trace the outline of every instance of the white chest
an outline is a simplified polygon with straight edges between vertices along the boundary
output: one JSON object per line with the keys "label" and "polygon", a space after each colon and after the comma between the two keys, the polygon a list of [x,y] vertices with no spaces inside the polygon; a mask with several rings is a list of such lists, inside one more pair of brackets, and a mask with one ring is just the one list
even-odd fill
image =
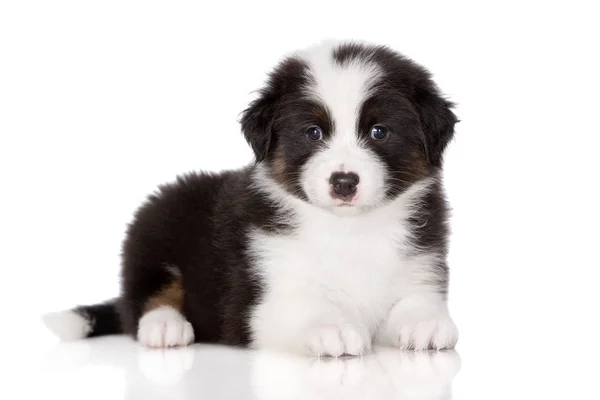
{"label": "white chest", "polygon": [[303,215],[294,235],[273,235],[256,231],[252,236],[251,248],[255,256],[255,270],[261,278],[266,290],[263,301],[275,303],[289,301],[289,297],[311,299],[328,302],[357,317],[378,320],[401,295],[408,264],[402,255],[407,242],[408,230],[403,220],[396,215],[381,212],[364,216],[342,218],[321,213],[317,215]]}

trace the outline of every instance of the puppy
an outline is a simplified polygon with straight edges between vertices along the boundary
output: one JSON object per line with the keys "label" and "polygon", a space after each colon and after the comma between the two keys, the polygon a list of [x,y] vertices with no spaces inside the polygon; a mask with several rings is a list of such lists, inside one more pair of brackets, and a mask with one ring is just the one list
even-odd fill
{"label": "puppy", "polygon": [[317,356],[361,355],[370,351],[373,343],[417,350],[453,348],[458,334],[447,307],[448,271],[447,258],[447,207],[442,184],[442,156],[457,123],[451,103],[444,98],[425,69],[387,47],[347,42],[321,44],[286,57],[270,74],[265,86],[241,116],[241,129],[255,155],[255,163],[243,169],[216,174],[198,173],[183,175],[174,182],[160,187],[135,214],[122,246],[122,292],[118,300],[45,315],[47,326],[64,340],[120,333],[131,334],[148,347],[184,346],[196,341],[267,348]]}

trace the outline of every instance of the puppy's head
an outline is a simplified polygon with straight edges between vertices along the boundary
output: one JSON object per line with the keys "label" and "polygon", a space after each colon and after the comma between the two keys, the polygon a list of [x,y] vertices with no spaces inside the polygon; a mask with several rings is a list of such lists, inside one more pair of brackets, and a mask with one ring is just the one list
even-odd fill
{"label": "puppy's head", "polygon": [[244,112],[241,121],[243,133],[270,179],[291,195],[338,214],[357,214],[384,204],[400,195],[415,182],[433,174],[441,167],[444,149],[453,135],[456,118],[451,109],[452,104],[444,99],[426,70],[399,54],[385,47],[351,43],[320,45],[286,58],[274,69],[259,96]]}

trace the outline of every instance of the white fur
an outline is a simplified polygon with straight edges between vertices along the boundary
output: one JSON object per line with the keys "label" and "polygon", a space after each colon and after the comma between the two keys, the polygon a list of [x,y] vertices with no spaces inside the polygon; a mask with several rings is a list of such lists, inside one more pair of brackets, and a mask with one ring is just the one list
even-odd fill
{"label": "white fur", "polygon": [[179,346],[185,346],[191,343],[194,338],[193,326],[186,320],[182,314],[172,307],[168,306],[161,306],[146,313],[140,318],[137,337],[140,343],[146,346],[155,348]]}
{"label": "white fur", "polygon": [[[256,185],[280,205],[297,229],[293,236],[278,235],[256,230],[250,234],[250,250],[255,260],[255,271],[267,289],[251,316],[251,329],[254,346],[261,348],[277,348],[304,354],[321,355],[362,354],[369,351],[374,337],[381,343],[402,346],[405,342],[400,340],[400,335],[408,329],[418,339],[419,349],[427,347],[419,345],[433,338],[435,344],[451,345],[456,339],[455,329],[449,318],[444,298],[434,295],[438,287],[429,283],[435,280],[435,268],[439,260],[435,254],[414,255],[407,220],[415,211],[421,197],[428,189],[430,181],[426,180],[417,183],[395,200],[370,211],[353,216],[339,216],[288,195],[259,166],[254,177]],[[427,330],[421,326],[430,322],[431,328]],[[379,326],[385,326],[390,328],[380,332]]]}
{"label": "white fur", "polygon": [[[309,96],[327,107],[334,125],[334,129],[323,150],[311,157],[302,171],[301,183],[304,190],[313,203],[339,214],[356,214],[366,207],[373,207],[382,201],[385,195],[385,168],[375,155],[359,142],[357,132],[357,123],[361,106],[369,94],[371,87],[380,75],[378,67],[372,63],[356,60],[342,66],[336,63],[332,57],[332,45],[328,43],[311,49],[299,54],[309,64],[309,72],[314,84],[307,88]],[[338,171],[355,172],[360,178],[357,194],[352,201],[353,207],[336,207],[343,201],[331,198],[329,179],[331,174]]]}
{"label": "white fur", "polygon": [[43,316],[42,320],[50,331],[63,341],[71,341],[81,339],[86,337],[92,329],[91,321],[82,315],[70,310],[49,313]]}
{"label": "white fur", "polygon": [[376,336],[377,342],[384,345],[390,345],[404,349],[427,350],[430,346],[435,349],[452,348],[457,341],[458,335],[456,327],[449,315],[445,300],[438,294],[432,293],[427,295],[423,294],[407,295],[399,302],[393,306],[388,316],[380,328]]}
{"label": "white fur", "polygon": [[315,326],[308,331],[307,341],[309,353],[319,356],[328,355],[338,357],[344,354],[355,355],[361,355],[367,353],[371,348],[370,332],[364,326],[345,324],[334,324],[330,325]]}

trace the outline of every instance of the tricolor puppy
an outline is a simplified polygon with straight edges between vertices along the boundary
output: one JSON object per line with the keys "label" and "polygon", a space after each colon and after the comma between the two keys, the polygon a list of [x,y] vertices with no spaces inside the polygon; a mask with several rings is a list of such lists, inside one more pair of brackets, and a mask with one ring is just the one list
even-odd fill
{"label": "tricolor puppy", "polygon": [[114,301],[46,315],[45,322],[60,338],[71,339],[119,333],[131,334],[147,347],[183,346],[195,341],[268,348],[319,356],[361,355],[369,352],[373,343],[417,350],[453,348],[458,333],[447,309],[448,268],[447,263],[447,208],[442,185],[442,154],[453,136],[456,117],[425,69],[386,47],[352,43],[322,44],[288,56],[272,71],[265,86],[241,116],[241,128],[255,155],[255,163],[243,169],[215,174],[197,173],[181,176],[174,182],[160,187],[135,214],[122,248],[122,294]]}

